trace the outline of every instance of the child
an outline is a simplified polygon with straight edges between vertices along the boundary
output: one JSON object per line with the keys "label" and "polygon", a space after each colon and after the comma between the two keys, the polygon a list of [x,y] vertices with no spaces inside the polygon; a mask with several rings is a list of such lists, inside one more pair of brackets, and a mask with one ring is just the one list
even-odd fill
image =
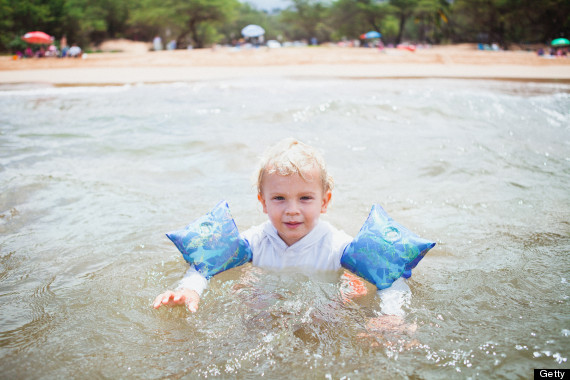
{"label": "child", "polygon": [[[241,235],[250,243],[253,265],[267,268],[278,269],[287,267],[308,268],[312,270],[338,270],[341,266],[341,257],[345,248],[352,240],[350,236],[318,218],[326,212],[332,196],[333,180],[327,173],[324,159],[314,148],[293,139],[285,139],[269,149],[262,160],[257,179],[258,199],[269,219],[267,222],[247,230]],[[163,305],[186,305],[191,312],[197,311],[201,293],[207,286],[207,280],[191,266],[175,291],[165,292],[156,297],[153,305],[155,309]]]}

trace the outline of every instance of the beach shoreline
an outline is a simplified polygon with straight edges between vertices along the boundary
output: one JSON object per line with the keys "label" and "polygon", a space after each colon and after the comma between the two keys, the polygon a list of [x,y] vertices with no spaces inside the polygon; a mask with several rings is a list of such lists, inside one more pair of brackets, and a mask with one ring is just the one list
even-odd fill
{"label": "beach shoreline", "polygon": [[107,52],[87,54],[85,58],[36,58],[15,60],[10,57],[0,57],[0,84],[7,85],[32,84],[43,84],[61,86],[84,85],[118,85],[144,83],[160,83],[245,78],[269,78],[273,77],[369,79],[384,78],[438,78],[516,80],[570,83],[570,58],[545,58],[528,51],[478,51],[474,45],[463,45],[441,46],[419,49],[414,52],[398,49],[377,49],[326,47],[304,47],[273,49],[264,48],[239,50],[230,48],[163,51],[156,52],[140,51]]}

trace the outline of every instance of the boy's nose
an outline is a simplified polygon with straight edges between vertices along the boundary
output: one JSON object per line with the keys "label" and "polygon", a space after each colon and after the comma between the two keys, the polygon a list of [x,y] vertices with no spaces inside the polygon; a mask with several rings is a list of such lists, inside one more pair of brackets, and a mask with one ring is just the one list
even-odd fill
{"label": "boy's nose", "polygon": [[287,215],[294,215],[299,213],[299,209],[297,203],[295,202],[289,202],[285,211]]}

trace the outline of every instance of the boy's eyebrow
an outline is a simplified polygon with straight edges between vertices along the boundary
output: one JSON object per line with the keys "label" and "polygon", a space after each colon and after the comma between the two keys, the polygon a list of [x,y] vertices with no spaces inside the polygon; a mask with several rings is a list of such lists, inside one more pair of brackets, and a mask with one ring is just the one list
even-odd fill
{"label": "boy's eyebrow", "polygon": [[300,195],[315,195],[318,193],[313,191],[308,191],[306,192],[301,192]]}

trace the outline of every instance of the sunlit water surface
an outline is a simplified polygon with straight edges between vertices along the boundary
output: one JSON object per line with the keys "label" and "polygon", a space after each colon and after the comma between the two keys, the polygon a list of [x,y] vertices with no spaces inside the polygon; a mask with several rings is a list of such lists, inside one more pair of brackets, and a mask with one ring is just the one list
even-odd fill
{"label": "sunlit water surface", "polygon": [[[448,80],[310,80],[278,78],[264,81],[243,80],[115,87],[0,87],[0,364],[3,378],[259,378],[447,378],[532,377],[532,368],[568,368],[570,341],[569,295],[570,209],[570,84]],[[292,135],[322,150],[337,184],[326,220],[355,236],[373,203],[380,203],[395,219],[422,236],[439,242],[416,269],[409,283],[413,296],[405,309],[406,330],[370,329],[369,321],[380,314],[380,298],[369,285],[369,295],[349,300],[341,296],[340,272],[315,275],[269,271],[247,265],[214,277],[196,315],[181,308],[152,309],[153,297],[176,284],[188,266],[163,233],[182,227],[226,198],[241,231],[265,220],[251,183],[257,159],[267,145]]]}

